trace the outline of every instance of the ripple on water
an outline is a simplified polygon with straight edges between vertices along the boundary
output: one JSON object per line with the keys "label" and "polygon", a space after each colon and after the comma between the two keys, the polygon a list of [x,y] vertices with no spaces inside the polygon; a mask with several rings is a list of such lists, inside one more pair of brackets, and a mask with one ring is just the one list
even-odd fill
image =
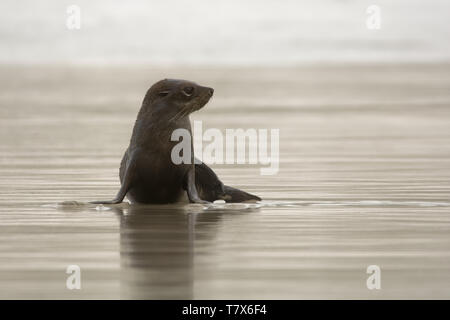
{"label": "ripple on water", "polygon": [[404,201],[382,200],[370,200],[348,201],[327,201],[320,200],[316,201],[263,201],[260,203],[261,207],[288,207],[292,208],[299,207],[310,206],[339,207],[343,206],[362,207],[450,207],[450,203],[448,202],[417,201]]}

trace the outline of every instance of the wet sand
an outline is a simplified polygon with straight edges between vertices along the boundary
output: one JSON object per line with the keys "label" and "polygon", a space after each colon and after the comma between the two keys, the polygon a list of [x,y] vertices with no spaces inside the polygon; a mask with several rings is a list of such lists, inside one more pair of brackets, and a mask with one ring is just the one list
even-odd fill
{"label": "wet sand", "polygon": [[[450,298],[450,65],[318,66],[268,69],[222,68],[191,68],[111,67],[1,66],[0,73],[0,298],[55,298],[72,299],[83,298],[304,299]],[[118,165],[129,140],[134,121],[145,91],[151,83],[165,77],[187,78],[215,88],[214,99],[192,119],[203,120],[204,128],[280,128],[280,171],[276,176],[260,176],[259,165],[215,165],[214,169],[224,182],[261,196],[265,201],[259,206],[220,206],[206,210],[199,206],[126,206],[104,210],[95,206],[76,205],[56,206],[63,201],[86,201],[111,198],[118,189]],[[67,290],[65,268],[71,264],[80,265],[82,274],[82,290]],[[366,269],[370,264],[381,267],[381,290],[368,290]]]}

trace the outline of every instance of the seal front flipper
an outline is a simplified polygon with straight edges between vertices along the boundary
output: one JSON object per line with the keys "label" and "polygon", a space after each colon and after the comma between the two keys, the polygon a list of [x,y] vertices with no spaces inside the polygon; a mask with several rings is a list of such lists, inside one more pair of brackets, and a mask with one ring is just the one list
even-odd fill
{"label": "seal front flipper", "polygon": [[212,202],[221,199],[221,196],[224,195],[224,186],[212,169],[208,167],[205,163],[198,164],[198,160],[196,165],[195,163],[195,182],[197,190],[199,194],[200,198]]}
{"label": "seal front flipper", "polygon": [[189,200],[192,203],[196,203],[207,204],[211,202],[203,200],[202,200],[198,194],[195,179],[196,176],[195,171],[195,167],[193,164],[186,175],[186,181],[185,186]]}
{"label": "seal front flipper", "polygon": [[[116,204],[121,203],[132,186],[132,182],[134,177],[136,157],[132,155],[129,160],[129,162],[127,158],[128,152],[126,152],[122,161],[121,168],[121,173],[123,172],[123,179],[121,174],[121,187],[118,192],[116,196],[113,200],[99,201],[93,201],[89,203],[96,204]],[[126,163],[126,169],[123,171],[123,168]]]}

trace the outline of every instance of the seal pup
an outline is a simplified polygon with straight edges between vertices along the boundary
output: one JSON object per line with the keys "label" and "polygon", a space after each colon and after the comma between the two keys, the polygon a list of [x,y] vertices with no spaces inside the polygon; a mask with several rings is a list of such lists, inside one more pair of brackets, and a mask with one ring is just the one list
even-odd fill
{"label": "seal pup", "polygon": [[191,164],[174,164],[171,158],[171,151],[178,141],[171,141],[171,136],[174,130],[181,128],[188,130],[192,138],[192,133],[189,114],[202,108],[212,97],[214,89],[202,86],[190,81],[173,79],[164,79],[151,86],[144,98],[134,126],[129,146],[122,159],[119,172],[121,186],[114,200],[90,202],[96,204],[114,204],[121,203],[126,196],[132,203],[155,204],[162,204],[173,203],[181,201],[186,193],[190,203],[208,203],[217,200],[223,200],[230,202],[259,201],[259,197],[223,184],[211,168],[204,164],[196,164],[194,160],[193,146],[191,138]]}

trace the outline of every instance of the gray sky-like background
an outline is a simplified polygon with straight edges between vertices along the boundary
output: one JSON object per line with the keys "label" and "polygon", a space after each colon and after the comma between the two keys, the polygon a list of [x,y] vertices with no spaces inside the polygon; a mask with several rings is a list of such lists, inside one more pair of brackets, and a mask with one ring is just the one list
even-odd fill
{"label": "gray sky-like background", "polygon": [[[45,1],[25,0],[1,0],[0,5],[0,63],[72,63],[105,64],[112,63],[262,65],[286,65],[313,62],[429,62],[450,60],[450,1],[446,0],[323,0],[317,1],[281,0],[167,0],[151,1],[85,0],[73,1],[49,0]],[[66,26],[66,8],[74,3],[82,9],[82,30],[68,30]],[[366,28],[366,8],[372,4],[380,6],[382,13],[382,29],[374,31]]]}

